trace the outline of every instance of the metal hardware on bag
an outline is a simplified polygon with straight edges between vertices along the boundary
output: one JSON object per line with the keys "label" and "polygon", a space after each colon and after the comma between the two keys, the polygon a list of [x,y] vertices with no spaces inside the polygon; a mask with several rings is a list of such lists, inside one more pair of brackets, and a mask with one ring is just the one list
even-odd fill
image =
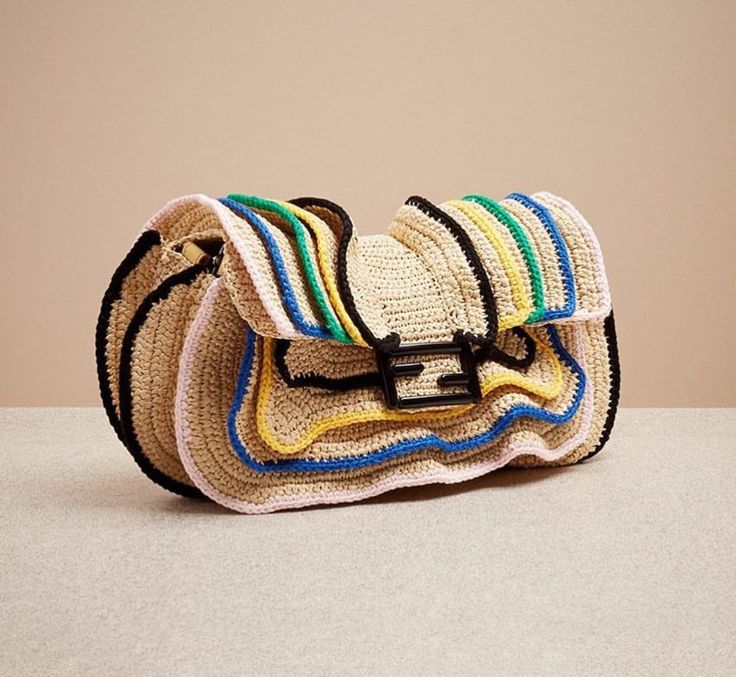
{"label": "metal hardware on bag", "polygon": [[211,258],[208,269],[210,273],[216,276],[220,276],[220,268],[222,264],[223,260],[223,255],[224,247]]}
{"label": "metal hardware on bag", "polygon": [[222,262],[222,258],[224,249],[224,245],[220,247],[217,253],[211,254],[206,251],[196,243],[192,241],[187,241],[181,249],[181,253],[191,264],[204,266],[208,272],[214,275],[219,275],[219,269]]}
{"label": "metal hardware on bag", "polygon": [[[469,342],[460,340],[444,342],[398,344],[394,346],[383,346],[375,352],[386,404],[391,409],[407,409],[425,407],[460,405],[479,402],[482,398],[474,356]],[[457,355],[462,371],[441,374],[437,380],[438,387],[465,386],[466,392],[399,397],[396,385],[396,377],[415,376],[421,374],[425,365],[420,362],[393,364],[392,359],[402,356],[421,356],[424,355]]]}
{"label": "metal hardware on bag", "polygon": [[211,258],[209,254],[197,244],[191,241],[187,241],[183,246],[180,253],[191,263],[197,265],[203,265],[210,262]]}

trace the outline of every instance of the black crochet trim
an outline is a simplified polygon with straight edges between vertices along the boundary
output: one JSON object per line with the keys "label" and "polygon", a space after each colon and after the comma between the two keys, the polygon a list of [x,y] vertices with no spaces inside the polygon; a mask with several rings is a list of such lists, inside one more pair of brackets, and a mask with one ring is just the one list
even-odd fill
{"label": "black crochet trim", "polygon": [[[294,375],[290,371],[286,362],[286,357],[291,341],[286,339],[277,339],[275,348],[274,358],[277,369],[281,377],[288,387],[296,388],[303,387],[310,387],[339,392],[344,392],[362,388],[380,387],[382,383],[381,375],[377,372],[366,372],[350,376],[334,378],[325,376],[311,372]],[[532,364],[536,355],[536,344],[529,334],[519,327],[514,327],[511,331],[523,341],[525,346],[525,355],[520,358],[508,354],[494,346],[488,346],[480,349],[475,354],[477,364],[493,361],[507,366],[511,368],[524,369]]]}
{"label": "black crochet trim", "polygon": [[613,311],[604,320],[604,333],[607,341],[609,353],[609,370],[611,381],[608,409],[603,429],[597,445],[592,452],[577,462],[586,461],[600,452],[608,441],[615,421],[620,397],[620,385],[621,379],[619,353]]}
{"label": "black crochet trim", "polygon": [[431,218],[435,219],[449,231],[460,247],[476,280],[481,297],[488,330],[486,336],[476,337],[480,345],[490,345],[494,343],[498,332],[498,321],[496,304],[491,283],[471,239],[463,228],[451,217],[436,206],[421,196],[411,196],[406,201],[406,205],[414,206]]}
{"label": "black crochet trim", "polygon": [[488,361],[493,361],[511,368],[518,369],[526,369],[533,363],[536,356],[536,344],[530,335],[523,329],[517,326],[512,328],[511,332],[523,341],[525,349],[524,357],[520,358],[504,352],[495,345],[484,346],[475,353],[476,360],[479,364]]}
{"label": "black crochet trim", "polygon": [[194,265],[166,278],[157,288],[146,297],[136,311],[131,322],[126,331],[122,346],[119,381],[120,385],[120,421],[128,450],[144,474],[155,483],[176,494],[188,497],[202,497],[201,492],[195,487],[183,483],[170,477],[154,466],[145,454],[137,438],[132,419],[131,366],[133,347],[139,332],[153,307],[167,298],[173,289],[178,285],[191,284],[202,274],[209,273],[205,265]]}
{"label": "black crochet trim", "polygon": [[123,284],[128,276],[151,250],[155,246],[160,245],[161,239],[160,234],[154,230],[147,230],[138,239],[115,271],[103,296],[95,330],[95,349],[98,383],[100,395],[107,417],[117,436],[124,445],[126,444],[120,420],[115,409],[107,366],[107,335],[113,306],[116,301],[120,299]]}
{"label": "black crochet trim", "polygon": [[354,232],[354,226],[350,217],[342,207],[326,199],[313,197],[302,197],[290,200],[289,202],[301,208],[317,207],[325,209],[331,212],[341,221],[342,227],[338,245],[337,260],[337,283],[340,296],[346,311],[364,339],[372,347],[377,348],[381,341],[375,336],[366,324],[357,309],[352,291],[349,284],[347,270],[347,251]]}

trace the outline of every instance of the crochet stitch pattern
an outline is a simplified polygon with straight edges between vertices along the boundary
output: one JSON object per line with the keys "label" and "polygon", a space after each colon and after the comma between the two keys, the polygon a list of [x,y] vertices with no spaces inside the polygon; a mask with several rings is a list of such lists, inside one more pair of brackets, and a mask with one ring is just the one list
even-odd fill
{"label": "crochet stitch pattern", "polygon": [[[341,427],[374,421],[417,421],[426,418],[438,419],[457,416],[468,411],[471,405],[465,405],[439,412],[418,412],[412,413],[389,410],[381,407],[366,411],[347,411],[336,415],[324,417],[317,421],[298,440],[290,444],[281,442],[269,429],[267,422],[267,407],[273,383],[271,371],[267,366],[274,362],[272,341],[265,339],[263,349],[261,376],[257,391],[257,425],[261,438],[265,440],[271,448],[283,454],[291,454],[305,448],[326,432]],[[550,384],[534,382],[523,375],[514,372],[491,376],[482,382],[481,388],[484,395],[501,386],[514,386],[549,400],[558,395],[562,385],[562,369],[559,362],[553,361],[554,377]],[[235,416],[241,407],[252,369],[252,358],[246,349],[239,386],[233,406],[236,410]],[[536,345],[540,351],[551,353],[551,349],[541,343]],[[565,361],[565,356],[555,350],[560,360]],[[239,440],[231,438],[232,444],[236,447]]]}
{"label": "crochet stitch pattern", "polygon": [[409,197],[383,235],[360,237],[347,211],[324,198],[298,198],[289,201],[232,193],[217,200],[199,194],[175,199],[152,218],[115,273],[102,301],[95,337],[100,394],[111,425],[144,474],[168,490],[190,497],[206,497],[239,512],[254,513],[358,500],[400,487],[464,481],[506,465],[529,467],[573,464],[597,454],[610,437],[618,402],[620,371],[610,295],[599,244],[588,222],[568,201],[548,193],[513,193],[498,201],[475,194],[436,205],[419,196]]}
{"label": "crochet stitch pattern", "polygon": [[[265,225],[262,218],[245,207],[238,201],[228,198],[221,198],[220,202],[245,219],[254,229],[263,240],[266,247],[271,256],[274,268],[282,293],[283,303],[296,327],[305,335],[320,338],[328,338],[334,335],[334,331],[308,322],[303,316],[295,295],[279,248],[271,233]],[[312,274],[306,277],[311,281],[312,288],[317,289],[313,271]],[[264,205],[261,200],[257,204]]]}
{"label": "crochet stitch pattern", "polygon": [[[330,305],[330,301],[334,301],[334,297],[330,293],[330,299],[325,298],[323,289],[324,281],[318,282],[318,275],[315,269],[315,264],[306,245],[307,231],[304,225],[290,209],[283,203],[263,199],[258,197],[233,194],[227,197],[229,203],[235,202],[282,217],[293,229],[302,263],[310,288],[327,324],[329,330],[334,339],[347,344],[352,341],[347,335],[336,317],[334,308]],[[320,271],[323,276],[326,272],[324,266],[320,265]],[[320,257],[319,260],[321,265],[325,257]],[[313,222],[311,218],[307,223],[312,226]]]}
{"label": "crochet stitch pattern", "polygon": [[116,303],[119,302],[125,280],[137,267],[145,256],[156,246],[161,242],[159,233],[155,231],[146,231],[139,238],[116,270],[102,300],[101,309],[96,327],[96,351],[97,373],[101,400],[109,421],[121,441],[125,442],[115,397],[113,391],[117,391],[112,382],[117,370],[109,364],[110,358],[107,353],[109,345],[107,338],[111,327],[111,319]]}

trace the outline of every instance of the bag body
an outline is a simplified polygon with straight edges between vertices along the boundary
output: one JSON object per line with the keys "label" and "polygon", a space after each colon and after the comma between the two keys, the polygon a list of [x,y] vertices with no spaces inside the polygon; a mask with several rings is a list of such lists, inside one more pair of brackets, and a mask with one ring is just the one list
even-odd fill
{"label": "bag body", "polygon": [[236,511],[252,513],[363,499],[401,486],[465,481],[504,466],[569,465],[594,455],[607,442],[616,413],[620,377],[611,299],[599,245],[589,224],[570,203],[547,192],[529,196],[513,194],[497,202],[478,194],[436,205],[420,197],[408,198],[384,235],[359,236],[347,212],[325,199],[305,198],[285,202],[241,195],[216,200],[199,194],[173,200],[152,218],[116,272],[104,297],[97,328],[97,357],[101,396],[113,428],[144,472],[159,485],[185,496],[205,496]]}

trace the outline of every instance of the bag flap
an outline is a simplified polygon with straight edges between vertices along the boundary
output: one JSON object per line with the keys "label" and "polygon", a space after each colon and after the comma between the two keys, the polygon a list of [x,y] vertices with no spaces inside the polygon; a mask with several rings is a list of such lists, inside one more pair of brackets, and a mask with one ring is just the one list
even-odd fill
{"label": "bag flap", "polygon": [[547,192],[529,197],[515,193],[497,203],[478,194],[436,206],[420,197],[412,197],[401,207],[384,235],[358,236],[348,215],[338,206],[321,199],[303,198],[287,203],[234,194],[219,201],[197,194],[173,201],[149,222],[173,248],[182,250],[193,241],[214,259],[212,243],[220,238],[223,251],[217,265],[238,312],[259,335],[285,339],[321,339],[373,347],[387,344],[450,341],[460,335],[476,345],[494,345],[499,332],[527,324],[578,321],[604,317],[610,312],[610,298],[599,245],[588,223],[569,203]]}

